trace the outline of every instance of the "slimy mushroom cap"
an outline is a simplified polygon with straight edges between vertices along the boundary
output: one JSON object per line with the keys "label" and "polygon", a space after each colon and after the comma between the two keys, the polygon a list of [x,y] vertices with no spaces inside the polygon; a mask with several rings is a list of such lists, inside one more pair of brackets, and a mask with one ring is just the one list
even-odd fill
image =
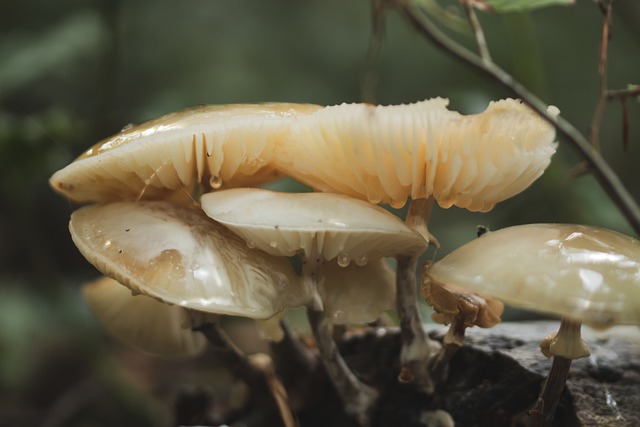
{"label": "slimy mushroom cap", "polygon": [[204,190],[242,186],[258,185],[280,177],[272,162],[277,143],[288,135],[290,119],[316,111],[320,106],[302,104],[273,103],[269,104],[246,104],[198,107],[165,115],[138,125],[125,127],[121,132],[94,145],[70,164],[52,176],[50,182],[54,189],[74,201],[101,201],[178,198],[185,201],[199,188]]}
{"label": "slimy mushroom cap", "polygon": [[514,306],[559,316],[597,328],[604,328],[617,324],[640,324],[640,241],[607,229],[571,224],[532,224],[511,227],[488,233],[464,245],[431,266],[429,273],[434,279],[442,283],[452,283],[483,295],[490,295]]}
{"label": "slimy mushroom cap", "polygon": [[212,218],[228,227],[245,239],[250,246],[255,246],[272,255],[291,256],[303,251],[306,257],[314,253],[321,255],[326,260],[337,258],[340,265],[345,267],[352,261],[359,265],[364,265],[371,259],[400,254],[419,254],[425,250],[426,244],[423,238],[388,211],[366,202],[341,195],[325,193],[312,193],[294,194],[247,188],[221,191],[206,194],[201,197],[202,209]]}
{"label": "slimy mushroom cap", "polygon": [[121,202],[83,207],[72,214],[69,228],[74,242],[84,256],[104,274],[112,277],[135,292],[151,296],[165,302],[204,312],[242,316],[257,319],[266,319],[287,308],[306,304],[311,296],[309,288],[300,282],[287,261],[247,247],[246,243],[222,226],[209,219],[198,209],[190,209],[158,201]]}

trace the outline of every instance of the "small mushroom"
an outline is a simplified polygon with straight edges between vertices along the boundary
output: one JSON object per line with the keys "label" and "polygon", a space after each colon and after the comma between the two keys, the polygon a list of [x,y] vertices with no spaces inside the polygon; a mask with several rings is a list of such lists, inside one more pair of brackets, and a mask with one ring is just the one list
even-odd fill
{"label": "small mushroom", "polygon": [[504,309],[504,305],[501,301],[469,291],[454,285],[439,283],[429,276],[430,261],[424,265],[423,284],[421,292],[427,302],[434,310],[432,318],[435,322],[450,326],[443,340],[443,346],[436,355],[432,364],[431,369],[439,379],[445,379],[447,372],[447,366],[450,359],[464,343],[465,328],[476,326],[483,328],[490,328],[500,323],[500,317]]}
{"label": "small mushroom", "polygon": [[568,374],[571,360],[589,355],[589,351],[580,335],[581,323],[601,329],[617,324],[640,324],[640,241],[613,231],[594,227],[566,224],[534,224],[511,227],[488,233],[456,250],[431,266],[429,276],[441,283],[452,283],[482,295],[489,295],[518,307],[562,317],[560,329],[555,335],[545,338],[541,347],[546,356],[553,356],[552,367],[537,404],[531,412],[542,426],[550,426]]}
{"label": "small mushroom", "polygon": [[[396,208],[404,206],[408,198],[412,199],[406,222],[437,247],[437,242],[429,232],[427,225],[433,203],[437,202],[443,208],[457,206],[473,211],[490,211],[496,203],[522,192],[543,173],[556,149],[555,128],[519,100],[508,99],[490,103],[485,112],[465,116],[447,109],[448,99],[436,98],[408,105],[378,106],[366,104],[345,104],[324,108],[297,119],[292,126],[291,137],[285,140],[276,154],[276,162],[282,171],[317,190],[343,194],[377,203],[387,203]],[[401,352],[401,381],[413,381],[422,391],[431,392],[431,385],[425,368],[428,363],[430,342],[424,333],[416,305],[415,278],[417,267],[417,257],[397,257],[397,306],[403,342]],[[549,111],[558,113],[557,108],[551,106]]]}
{"label": "small mushroom", "polygon": [[133,296],[131,290],[112,279],[104,276],[83,286],[83,295],[100,322],[109,333],[127,344],[154,355],[179,358],[196,356],[204,351],[206,347],[206,339],[202,334],[191,329],[191,320],[186,310],[182,307],[175,305],[169,305],[147,296],[141,295]]}
{"label": "small mushroom", "polygon": [[311,288],[300,283],[292,268],[285,260],[248,248],[244,242],[224,227],[212,221],[199,210],[182,207],[159,201],[119,202],[82,207],[71,215],[70,230],[74,242],[84,256],[104,274],[113,278],[137,293],[148,295],[167,303],[207,313],[234,315],[258,319],[269,318],[287,308],[304,305],[311,299]]}
{"label": "small mushroom", "polygon": [[[318,290],[316,301],[307,307],[308,316],[325,366],[345,404],[347,411],[356,416],[363,425],[368,424],[370,415],[369,411],[376,397],[375,391],[361,383],[349,369],[341,357],[331,333],[331,328],[323,310],[322,293],[331,307],[335,300],[326,297],[336,285],[324,285],[333,273],[327,276],[323,270],[325,262],[334,260],[339,267],[347,268],[354,263],[353,270],[345,270],[349,279],[362,281],[364,287],[371,274],[363,274],[369,265],[380,258],[400,253],[411,254],[421,253],[426,245],[424,239],[387,211],[363,201],[339,195],[322,193],[289,194],[257,189],[233,189],[206,194],[201,197],[202,209],[212,218],[220,222],[244,238],[249,246],[254,246],[272,255],[291,256],[301,253],[303,258],[303,274],[305,281],[313,284]],[[372,280],[366,292],[360,292],[360,309],[365,306],[364,302],[378,299],[377,280]],[[377,312],[371,314],[377,317],[380,304],[372,304]],[[388,292],[388,286],[381,286],[383,292]]]}
{"label": "small mushroom", "polygon": [[151,199],[169,199],[187,201],[197,193],[213,189],[262,184],[280,177],[272,161],[276,147],[280,140],[287,137],[290,123],[297,116],[308,114],[322,107],[304,104],[271,103],[212,106],[202,106],[163,116],[139,125],[125,127],[121,132],[98,143],[86,151],[73,162],[52,176],[50,182],[54,189],[74,201],[105,201]]}

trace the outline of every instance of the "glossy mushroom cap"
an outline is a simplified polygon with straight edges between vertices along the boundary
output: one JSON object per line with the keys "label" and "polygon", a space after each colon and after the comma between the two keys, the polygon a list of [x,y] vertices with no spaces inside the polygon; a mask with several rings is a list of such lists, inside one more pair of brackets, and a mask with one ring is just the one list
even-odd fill
{"label": "glossy mushroom cap", "polygon": [[336,258],[340,266],[346,267],[352,261],[359,265],[364,265],[372,259],[399,254],[419,254],[425,250],[426,244],[423,238],[388,211],[366,202],[337,194],[315,193],[292,194],[259,189],[233,189],[205,194],[201,198],[201,205],[206,214],[243,237],[249,244],[273,255],[291,256],[303,251],[305,258],[317,253],[327,260]]}
{"label": "glossy mushroom cap", "polygon": [[115,280],[108,277],[103,277],[83,286],[83,295],[94,313],[104,327],[111,335],[132,346],[151,354],[169,357],[186,357],[195,356],[203,352],[207,345],[206,338],[200,332],[195,332],[190,329],[189,319],[185,309],[179,306],[165,304],[153,298],[142,295],[133,296],[132,291]]}
{"label": "glossy mushroom cap", "polygon": [[102,201],[175,198],[187,200],[199,188],[205,191],[212,189],[263,184],[280,176],[272,163],[275,148],[281,139],[287,136],[291,119],[322,108],[314,105],[274,103],[272,104],[204,106],[166,115],[139,125],[124,128],[121,132],[98,143],[79,157],[75,161],[52,176],[50,182],[55,190],[74,201]]}
{"label": "glossy mushroom cap", "polygon": [[610,230],[586,226],[565,224],[533,224],[511,227],[488,233],[464,245],[431,266],[428,274],[440,283],[451,283],[484,295],[490,295],[514,306],[559,316],[597,328],[603,328],[618,324],[640,324],[640,241]]}
{"label": "glossy mushroom cap", "polygon": [[287,261],[247,247],[246,243],[222,226],[209,219],[198,209],[189,209],[162,202],[121,202],[83,207],[72,214],[70,228],[73,240],[84,256],[104,274],[112,277],[136,292],[151,296],[165,302],[204,312],[242,316],[257,319],[268,318],[289,307],[305,305],[311,297],[310,288],[300,282]]}
{"label": "glossy mushroom cap", "polygon": [[276,154],[278,163],[285,173],[318,190],[343,194],[377,203],[388,203],[395,207],[402,207],[409,197],[415,199],[433,196],[441,207],[457,206],[474,211],[488,211],[497,203],[521,192],[543,173],[556,149],[554,128],[532,110],[517,100],[510,99],[494,102],[482,113],[465,116],[447,109],[448,99],[436,98],[408,105],[376,106],[365,104],[344,104],[325,108],[294,121],[291,138],[286,139]]}

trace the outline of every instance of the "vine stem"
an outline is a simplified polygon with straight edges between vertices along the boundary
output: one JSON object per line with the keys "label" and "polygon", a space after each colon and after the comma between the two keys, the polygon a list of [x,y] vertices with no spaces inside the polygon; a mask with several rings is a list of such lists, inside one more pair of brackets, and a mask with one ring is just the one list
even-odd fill
{"label": "vine stem", "polygon": [[485,61],[478,55],[467,49],[451,39],[426,17],[420,18],[413,7],[408,4],[406,0],[393,0],[392,4],[408,21],[414,29],[431,41],[435,46],[468,64],[495,80],[528,105],[544,119],[553,125],[559,133],[575,147],[586,162],[594,176],[637,234],[640,235],[640,208],[617,175],[590,143],[574,126],[562,117],[555,117],[547,112],[547,105],[501,68],[492,62]]}

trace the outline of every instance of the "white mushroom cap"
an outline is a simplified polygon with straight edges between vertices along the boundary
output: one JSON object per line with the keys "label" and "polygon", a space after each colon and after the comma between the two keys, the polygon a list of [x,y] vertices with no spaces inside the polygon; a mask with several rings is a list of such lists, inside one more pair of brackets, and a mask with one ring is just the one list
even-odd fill
{"label": "white mushroom cap", "polygon": [[288,135],[289,123],[292,118],[310,113],[322,107],[313,105],[299,104],[272,104],[204,106],[166,115],[139,125],[125,128],[121,132],[98,143],[69,165],[53,175],[49,181],[54,189],[75,201],[99,201],[156,199],[181,196],[185,199],[201,185],[204,189],[255,185],[270,181],[280,176],[272,163],[276,144]]}
{"label": "white mushroom cap", "polygon": [[318,190],[343,194],[377,203],[389,203],[395,207],[403,207],[408,197],[415,199],[433,196],[441,207],[447,208],[453,205],[475,211],[488,211],[497,203],[521,192],[543,173],[556,149],[554,128],[531,109],[517,100],[509,99],[491,103],[484,113],[464,116],[456,112],[447,110],[448,99],[437,98],[409,105],[379,106],[364,104],[344,104],[325,108],[294,121],[291,138],[286,139],[276,154],[279,165],[287,174]]}
{"label": "white mushroom cap", "polygon": [[288,307],[305,305],[311,297],[310,287],[300,282],[287,261],[247,247],[246,243],[222,226],[209,219],[198,209],[188,209],[162,202],[121,202],[83,207],[72,214],[70,225],[72,238],[84,256],[104,274],[114,278],[134,291],[154,297],[165,302],[200,311],[261,319],[268,318]]}
{"label": "white mushroom cap", "polygon": [[371,261],[366,266],[359,266],[353,263],[346,267],[340,267],[335,261],[324,265],[322,273],[324,279],[319,287],[319,293],[323,301],[325,316],[332,320],[333,324],[363,324],[374,321],[383,313],[395,307],[395,274],[389,267],[384,258]]}
{"label": "white mushroom cap", "polygon": [[259,189],[233,189],[205,194],[201,198],[201,205],[207,215],[226,226],[244,238],[249,244],[273,255],[290,256],[302,251],[307,258],[313,254],[321,255],[326,260],[337,258],[340,265],[345,267],[352,260],[362,266],[372,259],[399,254],[419,254],[425,250],[427,244],[422,237],[389,212],[379,207],[363,201],[340,195],[324,193],[291,194]]}
{"label": "white mushroom cap", "polygon": [[83,286],[83,295],[94,313],[104,327],[111,335],[132,346],[149,353],[169,357],[186,357],[195,356],[203,352],[207,345],[206,338],[201,333],[193,331],[189,328],[189,319],[185,309],[179,306],[172,306],[161,302],[153,298],[142,295],[133,296],[131,290],[111,278],[103,277]]}
{"label": "white mushroom cap", "polygon": [[586,226],[565,224],[533,224],[511,227],[488,233],[464,245],[431,266],[429,276],[442,283],[452,283],[479,293],[489,295],[518,307],[558,315],[599,329],[616,324],[640,324],[640,241],[610,230]]}

